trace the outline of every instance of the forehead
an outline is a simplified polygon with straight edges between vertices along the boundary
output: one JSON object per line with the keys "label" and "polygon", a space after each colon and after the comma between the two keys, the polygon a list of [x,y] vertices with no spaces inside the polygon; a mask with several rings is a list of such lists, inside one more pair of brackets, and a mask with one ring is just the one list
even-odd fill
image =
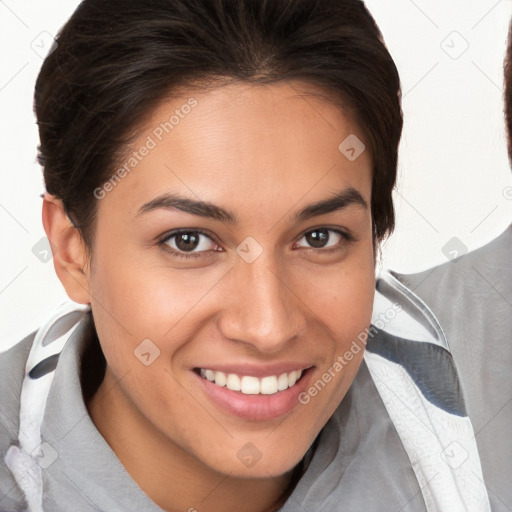
{"label": "forehead", "polygon": [[269,85],[260,85],[235,83],[204,91],[195,89],[161,103],[147,119],[116,168],[124,168],[125,172],[101,207],[108,204],[122,208],[132,215],[144,203],[164,192],[175,192],[217,203],[230,204],[231,208],[259,208],[281,202],[296,203],[307,194],[313,200],[348,186],[358,189],[369,203],[371,190],[371,159],[368,151],[364,151],[355,159],[349,159],[343,149],[344,140],[356,140],[364,147],[362,131],[349,112],[334,104],[324,91],[301,82],[283,82]]}

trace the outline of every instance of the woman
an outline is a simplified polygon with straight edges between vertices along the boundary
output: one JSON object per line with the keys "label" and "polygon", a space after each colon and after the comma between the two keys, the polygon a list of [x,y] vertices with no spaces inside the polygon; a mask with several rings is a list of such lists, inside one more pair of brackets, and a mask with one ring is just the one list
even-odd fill
{"label": "woman", "polygon": [[[43,204],[43,225],[54,249],[55,270],[73,303],[62,305],[39,331],[2,356],[2,385],[10,389],[2,405],[2,419],[6,433],[2,438],[2,506],[9,510],[26,503],[28,510],[189,510],[439,510],[439,493],[418,475],[422,454],[395,418],[392,400],[372,379],[362,359],[368,335],[373,341],[373,379],[392,358],[385,350],[402,339],[384,335],[394,289],[378,293],[381,309],[374,307],[375,260],[379,244],[394,226],[391,192],[395,182],[398,144],[402,126],[398,74],[374,21],[360,1],[252,0],[111,1],[85,0],[60,32],[55,50],[46,58],[36,84],[35,107],[41,138],[40,156],[47,191]],[[419,325],[432,321],[419,307],[402,315]],[[440,329],[435,330],[428,348],[442,346]],[[369,327],[373,314],[380,313],[380,331]],[[456,376],[447,362],[446,371],[457,394]]]}

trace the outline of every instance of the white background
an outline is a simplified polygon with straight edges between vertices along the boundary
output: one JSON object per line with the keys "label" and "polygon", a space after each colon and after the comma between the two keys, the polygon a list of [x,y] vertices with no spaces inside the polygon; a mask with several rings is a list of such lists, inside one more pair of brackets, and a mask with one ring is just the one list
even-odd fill
{"label": "white background", "polygon": [[[499,235],[512,222],[512,177],[507,156],[503,109],[503,60],[511,11],[511,0],[367,0],[367,5],[380,27],[401,75],[405,124],[400,153],[399,182],[396,193],[397,229],[391,239],[384,245],[382,266],[405,272],[415,272],[446,261],[448,252],[456,247],[450,240],[455,236],[459,247],[477,248]],[[50,261],[43,263],[32,252],[33,246],[45,236],[41,221],[42,172],[36,161],[37,131],[32,110],[33,85],[44,56],[49,42],[77,5],[78,1],[29,1],[0,0],[0,46],[2,54],[0,72],[0,237],[2,260],[0,275],[0,350],[8,348],[38,327],[50,310],[66,296]]]}

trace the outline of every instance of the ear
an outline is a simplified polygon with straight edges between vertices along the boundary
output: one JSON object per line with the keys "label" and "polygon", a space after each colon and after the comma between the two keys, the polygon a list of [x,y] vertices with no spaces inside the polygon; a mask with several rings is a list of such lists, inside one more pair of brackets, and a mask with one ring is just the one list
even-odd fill
{"label": "ear", "polygon": [[89,285],[89,263],[83,240],[78,230],[71,223],[65,211],[61,200],[52,195],[45,193],[43,197],[42,218],[44,230],[52,248],[54,267],[56,272],[70,299],[80,304],[90,304]]}

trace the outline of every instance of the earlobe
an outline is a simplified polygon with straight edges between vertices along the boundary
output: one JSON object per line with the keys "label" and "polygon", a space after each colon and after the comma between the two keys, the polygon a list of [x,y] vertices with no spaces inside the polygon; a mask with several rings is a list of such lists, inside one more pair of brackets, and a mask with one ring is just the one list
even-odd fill
{"label": "earlobe", "polygon": [[61,200],[46,192],[43,197],[42,218],[44,230],[52,248],[54,267],[56,272],[70,299],[80,304],[90,304],[89,285],[89,266],[88,257],[83,240],[78,230],[71,223],[65,211]]}

